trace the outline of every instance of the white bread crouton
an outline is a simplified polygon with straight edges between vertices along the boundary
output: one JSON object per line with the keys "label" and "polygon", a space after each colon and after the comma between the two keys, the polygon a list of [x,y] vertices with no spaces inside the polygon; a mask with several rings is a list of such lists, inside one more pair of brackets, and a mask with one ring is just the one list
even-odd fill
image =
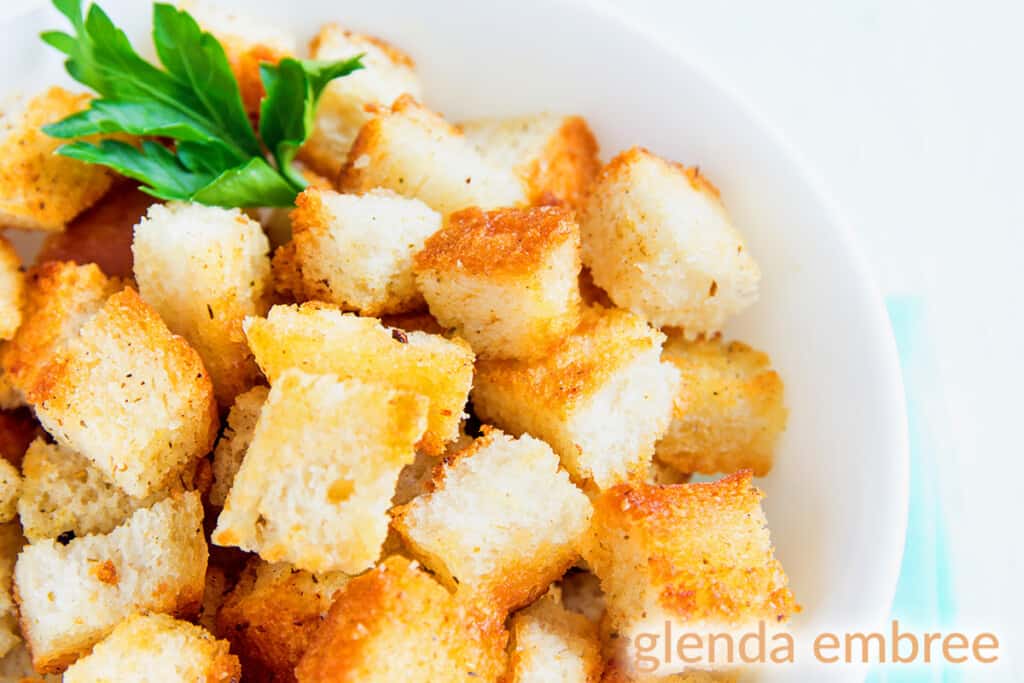
{"label": "white bread crouton", "polygon": [[13,246],[8,240],[0,235],[0,340],[11,339],[21,324],[26,294],[25,276],[22,271],[20,259]]}
{"label": "white bread crouton", "polygon": [[198,352],[212,379],[216,396],[221,405],[230,405],[235,396],[251,387],[259,374],[242,332],[242,322],[246,316],[266,314],[272,289],[268,241],[259,224],[238,210],[184,203],[173,203],[168,205],[153,205],[135,228],[133,247],[135,276],[141,297],[156,310],[171,331],[184,337]]}
{"label": "white bread crouton", "polygon": [[269,391],[266,386],[256,386],[248,391],[238,396],[227,417],[227,425],[215,448],[212,467],[214,480],[209,493],[209,500],[214,505],[222,507],[251,442],[260,413]]}
{"label": "white bread crouton", "polygon": [[24,643],[20,643],[0,659],[0,683],[62,683],[62,677],[58,675],[40,675],[33,670],[31,657]]}
{"label": "white bread crouton", "polygon": [[661,357],[679,368],[682,380],[675,402],[674,417],[667,433],[657,445],[656,457],[682,472],[729,473],[742,469],[751,469],[756,476],[764,476],[771,469],[776,444],[787,423],[783,381],[772,368],[768,355],[739,342],[725,343],[719,338],[689,342],[680,334],[670,332]]}
{"label": "white bread crouton", "polygon": [[310,58],[324,60],[344,60],[362,53],[363,69],[330,83],[323,93],[317,108],[314,131],[300,153],[300,158],[320,174],[332,178],[336,178],[359,131],[377,110],[385,109],[401,95],[408,94],[417,98],[421,97],[422,89],[412,58],[392,45],[379,38],[347,30],[336,24],[325,24],[310,43]]}
{"label": "white bread crouton", "polygon": [[83,536],[63,545],[56,540],[44,540],[24,547],[15,566],[15,589],[20,608],[22,630],[31,651],[35,668],[41,672],[59,672],[89,650],[130,614],[147,611],[192,615],[202,599],[208,554],[202,528],[203,511],[198,493],[175,494],[150,507],[137,510],[125,523],[108,534]]}
{"label": "white bread crouton", "polygon": [[500,168],[512,171],[523,183],[528,200],[535,205],[564,204],[577,209],[601,167],[596,140],[585,119],[579,116],[566,116],[544,113],[505,119],[480,119],[464,123],[459,126],[466,136],[478,149],[486,161]]}
{"label": "white bread crouton", "polygon": [[0,523],[10,522],[17,514],[17,506],[23,490],[23,484],[22,477],[17,468],[5,458],[0,458]]}
{"label": "white bread crouton", "polygon": [[496,681],[505,669],[507,633],[503,626],[503,617],[483,614],[461,603],[412,561],[400,556],[392,556],[370,571],[351,580],[337,596],[322,627],[317,631],[295,671],[298,683],[393,683],[397,681],[423,681],[471,683],[475,681]]}
{"label": "white bread crouton", "polygon": [[509,208],[486,212],[476,208],[464,209],[451,215],[442,229],[429,238],[415,260],[417,280],[432,313],[442,325],[454,329],[469,342],[478,356],[486,358],[524,358],[542,355],[553,345],[572,331],[579,324],[581,303],[578,282],[580,268],[579,229],[570,210],[553,207],[537,207],[524,209]]}
{"label": "white bread crouton", "polygon": [[423,298],[417,287],[413,270],[413,255],[423,247],[424,241],[441,227],[441,216],[419,200],[403,197],[387,190],[374,190],[362,195],[344,195],[333,191],[309,188],[296,198],[297,208],[292,213],[292,242],[275,253],[273,268],[277,289],[299,301],[316,300],[332,303],[344,309],[371,316],[409,312],[422,307]]}
{"label": "white bread crouton", "polygon": [[[18,622],[18,612],[13,593],[13,573],[16,560],[24,542],[19,524],[15,521],[0,524],[0,657],[5,657],[21,643]],[[0,681],[4,680],[0,673]]]}
{"label": "white bread crouton", "polygon": [[24,480],[23,489],[17,508],[26,538],[31,542],[68,534],[72,537],[109,533],[122,523],[137,509],[150,506],[167,495],[164,491],[157,492],[145,499],[134,498],[123,492],[87,459],[75,452],[58,444],[47,443],[43,438],[37,438],[30,445],[25,454],[22,466]]}
{"label": "white bread crouton", "polygon": [[60,443],[86,456],[95,466],[128,494],[141,498],[168,485],[191,461],[210,452],[219,425],[211,382],[197,353],[180,337],[173,335],[154,311],[129,287],[110,297],[103,306],[56,355],[42,380],[26,394],[41,423]]}
{"label": "white bread crouton", "polygon": [[[765,621],[772,629],[798,610],[780,563],[776,560],[760,502],[762,495],[752,484],[750,471],[742,471],[715,482],[660,486],[644,484],[618,486],[601,493],[594,501],[594,516],[584,557],[600,581],[605,593],[610,627],[621,636],[618,641],[626,662],[637,662],[632,650],[637,633],[661,633],[667,620],[691,632],[734,632]],[[661,662],[664,673],[673,673],[674,662]]]}
{"label": "white bread crouton", "polygon": [[237,683],[241,680],[241,669],[237,657],[229,653],[229,643],[217,639],[202,627],[162,614],[132,615],[122,622],[86,656],[79,660],[66,671],[63,677],[64,683]]}
{"label": "white bread crouton", "polygon": [[[431,490],[393,511],[394,526],[410,549],[451,589],[489,605],[497,611],[508,611],[526,604],[544,592],[578,558],[578,546],[586,532],[591,508],[587,497],[571,483],[548,445],[526,434],[516,440],[497,430],[485,428],[484,434],[466,450],[449,457],[435,473]],[[544,491],[543,500],[537,500],[537,491]]]}
{"label": "white bread crouton", "polygon": [[82,93],[74,94],[58,87],[54,87],[28,101],[12,103],[0,112],[0,227],[60,232],[74,217],[93,204],[111,187],[114,175],[109,169],[55,154],[55,150],[67,141],[51,137],[42,131],[42,126],[53,123],[88,107],[91,96]]}
{"label": "white bread crouton", "polygon": [[607,291],[614,303],[643,316],[657,326],[682,327],[690,338],[719,331],[728,318],[751,305],[757,299],[760,271],[726,212],[717,189],[695,168],[688,168],[664,160],[639,147],[619,154],[602,170],[581,212],[583,262],[591,269],[595,284]]}
{"label": "white bread crouton", "polygon": [[299,306],[274,306],[266,318],[246,319],[245,326],[247,339],[260,367],[271,383],[287,368],[297,368],[313,374],[333,374],[343,378],[351,377],[383,383],[427,397],[430,402],[427,430],[418,446],[433,456],[443,454],[445,444],[459,438],[459,426],[472,381],[474,356],[468,344],[459,338],[446,339],[440,335],[414,331],[406,332],[385,327],[378,320],[342,313],[335,307],[312,303]]}
{"label": "white bread crouton", "polygon": [[568,610],[560,604],[557,593],[548,593],[512,617],[510,628],[511,635],[509,669],[504,680],[510,683],[599,683],[603,664],[597,626],[584,616]]}
{"label": "white bread crouton", "polygon": [[512,172],[491,166],[456,128],[409,96],[402,96],[391,107],[366,123],[353,144],[345,166],[340,173],[339,186],[343,191],[360,193],[378,187],[390,189],[404,196],[417,198],[445,216],[459,209],[476,206],[487,209],[524,204],[527,200],[521,184]]}
{"label": "white bread crouton", "polygon": [[243,571],[236,586],[228,595],[217,616],[218,629],[231,643],[232,650],[241,658],[247,681],[294,681],[294,668],[307,648],[314,634],[320,627],[335,597],[351,577],[339,572],[316,575],[284,563],[268,563],[258,558],[252,558]]}
{"label": "white bread crouton", "polygon": [[548,442],[580,485],[590,482],[599,489],[645,476],[656,442],[668,426],[679,379],[674,367],[659,360],[663,335],[627,311],[586,308],[581,325],[543,358],[528,360],[479,360],[472,397],[474,408],[481,420],[516,434],[529,433]]}
{"label": "white bread crouton", "polygon": [[427,398],[386,386],[354,379],[340,380],[330,375],[310,375],[297,370],[287,370],[274,379],[249,448],[231,488],[212,537],[217,545],[232,545],[255,552],[269,562],[285,561],[312,572],[343,571],[353,575],[371,567],[379,556],[388,528],[387,514],[401,468],[414,460],[414,447],[426,426]]}

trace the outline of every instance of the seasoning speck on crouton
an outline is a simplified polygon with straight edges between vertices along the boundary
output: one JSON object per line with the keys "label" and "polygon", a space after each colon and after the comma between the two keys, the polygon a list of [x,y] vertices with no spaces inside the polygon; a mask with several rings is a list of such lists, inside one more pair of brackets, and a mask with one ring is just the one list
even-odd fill
{"label": "seasoning speck on crouton", "polygon": [[580,320],[581,303],[578,282],[580,268],[579,229],[570,210],[553,207],[538,207],[525,209],[502,209],[486,212],[476,208],[465,209],[451,215],[443,228],[427,240],[424,250],[416,256],[417,279],[432,313],[442,325],[453,328],[468,341],[481,358],[523,358],[540,355],[575,328]]}

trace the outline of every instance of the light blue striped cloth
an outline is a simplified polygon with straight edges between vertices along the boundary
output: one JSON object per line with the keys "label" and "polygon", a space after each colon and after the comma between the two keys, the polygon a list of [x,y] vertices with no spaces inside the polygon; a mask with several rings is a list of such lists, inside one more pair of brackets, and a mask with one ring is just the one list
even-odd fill
{"label": "light blue striped cloth", "polygon": [[[899,620],[901,630],[919,633],[926,631],[948,631],[953,625],[955,610],[949,555],[937,476],[943,426],[936,423],[943,414],[942,406],[936,404],[942,394],[937,379],[936,366],[921,299],[909,297],[893,297],[886,301],[898,348],[903,375],[908,417],[911,469],[909,517],[903,562],[891,617]],[[954,683],[962,680],[962,674],[954,668],[939,665],[890,665],[876,667],[867,680],[871,683]]]}

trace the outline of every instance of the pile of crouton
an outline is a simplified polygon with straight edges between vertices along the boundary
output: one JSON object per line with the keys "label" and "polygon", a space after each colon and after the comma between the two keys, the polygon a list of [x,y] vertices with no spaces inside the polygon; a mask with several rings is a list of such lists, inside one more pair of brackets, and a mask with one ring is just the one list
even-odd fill
{"label": "pile of crouton", "polygon": [[[585,118],[552,114],[452,123],[426,106],[413,59],[385,41],[331,24],[323,27],[302,56],[329,60],[364,53],[365,69],[329,85],[316,116],[316,133],[300,154],[310,183],[291,212],[158,203],[107,170],[61,157],[40,126],[84,108],[90,96],[52,88],[3,111],[0,121],[0,227],[46,233],[36,257],[0,242],[0,680],[215,682],[605,682],[734,680],[735,670],[638,672],[627,652],[635,629],[668,620],[696,630],[784,623],[798,608],[774,553],[753,477],[768,474],[787,418],[782,383],[767,354],[721,336],[723,325],[757,300],[760,272],[712,182],[699,171],[634,147],[604,163]],[[259,63],[298,53],[296,39],[242,17],[185,4],[224,44],[250,111],[259,107]]]}

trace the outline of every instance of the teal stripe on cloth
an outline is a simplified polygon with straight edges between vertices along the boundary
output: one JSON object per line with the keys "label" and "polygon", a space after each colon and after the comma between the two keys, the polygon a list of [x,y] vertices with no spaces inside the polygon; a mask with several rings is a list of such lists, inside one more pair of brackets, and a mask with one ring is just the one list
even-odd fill
{"label": "teal stripe on cloth", "polygon": [[[947,631],[953,624],[955,609],[948,545],[939,490],[938,475],[945,416],[941,387],[921,299],[912,297],[887,298],[887,306],[897,345],[903,374],[908,420],[910,451],[910,499],[908,525],[903,562],[892,611],[892,618],[899,620],[901,631],[919,634],[928,631]],[[962,680],[962,674],[955,668],[938,664],[890,664],[877,666],[866,679],[871,683],[955,683]]]}

